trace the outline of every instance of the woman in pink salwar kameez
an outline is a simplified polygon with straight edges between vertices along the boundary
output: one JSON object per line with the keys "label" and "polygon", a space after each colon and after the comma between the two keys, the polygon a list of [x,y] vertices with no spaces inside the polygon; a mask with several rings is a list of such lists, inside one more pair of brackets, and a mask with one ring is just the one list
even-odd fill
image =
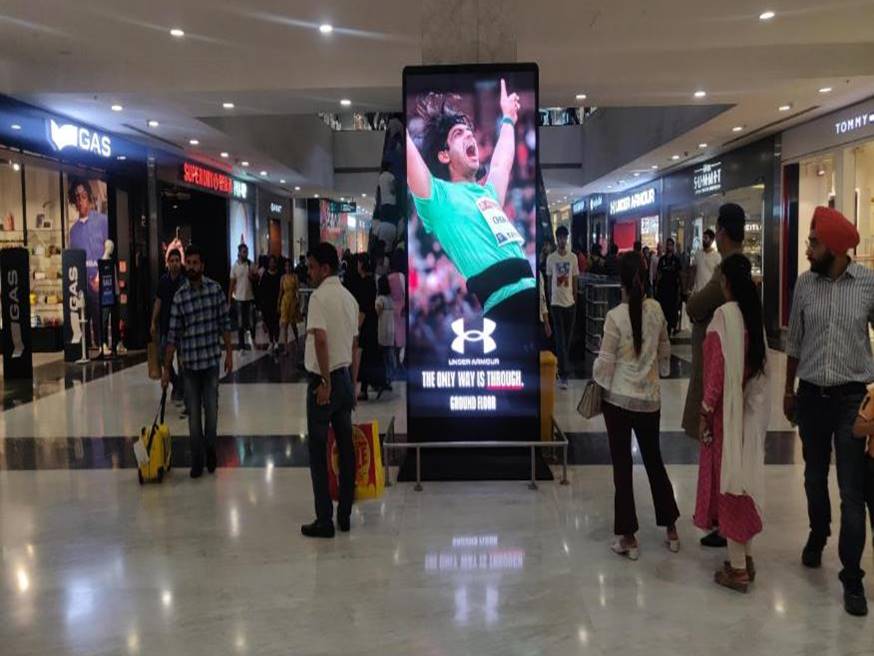
{"label": "woman in pink salwar kameez", "polygon": [[728,302],[718,309],[708,329],[704,344],[704,395],[701,410],[701,431],[702,439],[696,508],[693,520],[697,527],[709,531],[718,526],[720,532],[728,541],[729,561],[715,573],[716,583],[745,593],[756,575],[752,555],[752,540],[762,529],[761,507],[764,484],[764,442],[769,416],[769,391],[766,367],[766,347],[758,292],[752,280],[750,262],[743,255],[733,255],[722,262],[723,290]]}

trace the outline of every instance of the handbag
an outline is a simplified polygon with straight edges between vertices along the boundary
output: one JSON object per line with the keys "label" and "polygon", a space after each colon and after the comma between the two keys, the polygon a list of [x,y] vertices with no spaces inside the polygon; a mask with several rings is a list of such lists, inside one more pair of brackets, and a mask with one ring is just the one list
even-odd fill
{"label": "handbag", "polygon": [[593,380],[589,380],[587,383],[577,407],[578,413],[587,419],[591,419],[601,414],[602,410],[602,388]]}
{"label": "handbag", "polygon": [[870,385],[865,397],[860,406],[853,428],[853,436],[860,438],[868,438],[867,451],[869,458],[874,458],[874,385]]}

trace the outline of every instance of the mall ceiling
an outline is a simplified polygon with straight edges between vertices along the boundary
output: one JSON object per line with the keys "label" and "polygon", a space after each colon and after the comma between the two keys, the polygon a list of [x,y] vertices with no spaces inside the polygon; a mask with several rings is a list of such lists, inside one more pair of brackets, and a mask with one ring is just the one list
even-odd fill
{"label": "mall ceiling", "polygon": [[[218,161],[221,150],[252,161],[252,169],[269,168],[276,179],[296,173],[216,127],[227,122],[211,120],[342,111],[340,99],[352,100],[351,111],[398,110],[403,66],[421,63],[422,6],[444,0],[344,0],[330,1],[248,0],[244,3],[219,0],[89,0],[85,2],[6,0],[0,6],[0,92],[117,131],[174,144],[195,156]],[[589,188],[615,183],[633,170],[647,170],[650,160],[676,166],[673,154],[684,153],[680,161],[728,146],[750,135],[760,136],[874,94],[874,0],[654,0],[544,0],[537,2],[494,0],[505,4],[515,31],[517,60],[538,62],[541,70],[541,106],[636,106],[711,103],[732,105],[732,109],[613,175],[591,182]],[[758,18],[768,9],[776,14],[769,21]],[[324,23],[334,26],[330,35],[319,30]],[[170,36],[173,28],[183,29],[184,37]],[[564,189],[556,193],[580,193],[582,189]],[[123,112],[111,111],[112,104],[123,105]]]}

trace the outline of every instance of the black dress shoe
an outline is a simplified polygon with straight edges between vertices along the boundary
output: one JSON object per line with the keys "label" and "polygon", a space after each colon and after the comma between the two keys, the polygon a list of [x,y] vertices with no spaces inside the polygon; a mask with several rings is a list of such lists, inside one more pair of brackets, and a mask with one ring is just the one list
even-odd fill
{"label": "black dress shoe", "polygon": [[861,581],[852,581],[844,583],[844,606],[847,613],[854,616],[862,617],[868,615],[868,608],[864,588]]}
{"label": "black dress shoe", "polygon": [[301,526],[301,532],[304,536],[312,538],[333,538],[335,535],[335,530],[332,522],[325,522],[323,523],[316,521],[313,523]]}
{"label": "black dress shoe", "polygon": [[719,534],[718,530],[714,530],[709,534],[700,539],[700,544],[705,547],[718,548],[727,547],[727,540]]}
{"label": "black dress shoe", "polygon": [[207,470],[210,474],[214,474],[217,464],[217,456],[215,448],[207,448],[206,453],[206,466]]}
{"label": "black dress shoe", "polygon": [[351,528],[350,517],[341,518],[343,517],[337,517],[337,522],[340,532],[349,532]]}
{"label": "black dress shoe", "polygon": [[812,568],[817,568],[821,567],[822,561],[822,552],[825,546],[825,541],[818,538],[811,533],[802,553],[802,562],[805,567]]}

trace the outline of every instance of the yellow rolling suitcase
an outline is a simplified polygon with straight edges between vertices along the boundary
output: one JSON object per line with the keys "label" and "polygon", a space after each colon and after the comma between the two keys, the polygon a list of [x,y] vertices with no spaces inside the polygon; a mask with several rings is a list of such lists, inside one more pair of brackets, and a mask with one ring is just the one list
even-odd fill
{"label": "yellow rolling suitcase", "polygon": [[171,438],[168,426],[164,423],[167,392],[165,388],[163,392],[158,412],[151,426],[142,428],[139,438],[134,445],[135,454],[138,464],[138,478],[141,485],[147,482],[162,482],[164,477],[171,469]]}

